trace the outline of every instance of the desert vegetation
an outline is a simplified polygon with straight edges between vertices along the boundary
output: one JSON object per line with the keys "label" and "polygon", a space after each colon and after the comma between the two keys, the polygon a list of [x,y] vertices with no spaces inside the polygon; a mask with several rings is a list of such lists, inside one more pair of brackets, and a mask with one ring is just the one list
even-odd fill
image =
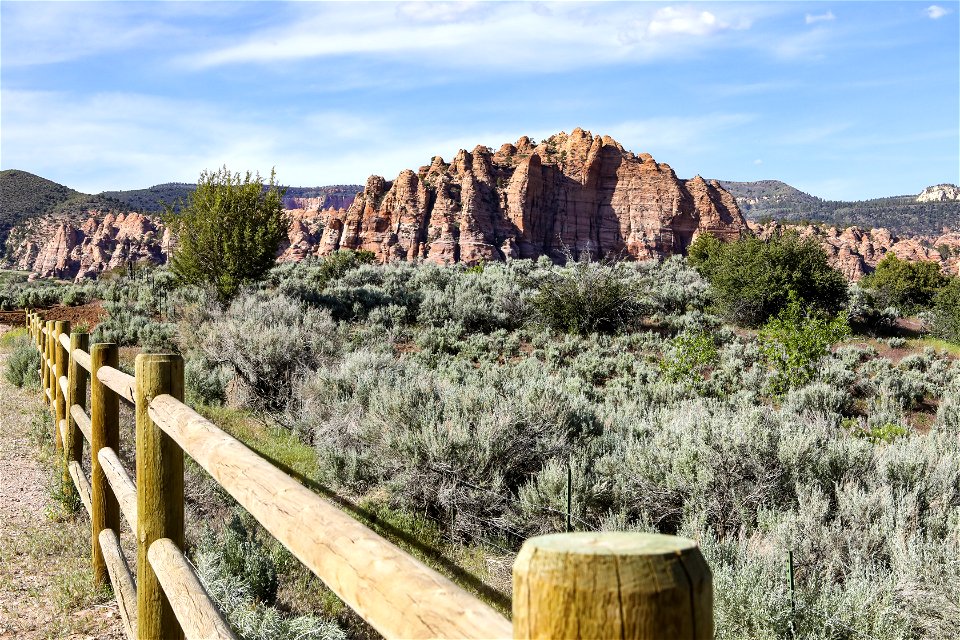
{"label": "desert vegetation", "polygon": [[[637,263],[515,261],[467,267],[372,263],[369,254],[348,252],[276,267],[226,301],[212,288],[179,285],[169,274],[58,288],[106,301],[108,315],[95,337],[149,349],[174,349],[185,355],[188,398],[216,421],[266,423],[269,455],[307,478],[457,559],[489,587],[508,595],[510,562],[524,538],[572,528],[653,531],[696,538],[715,575],[717,638],[946,638],[960,636],[960,368],[954,356],[897,333],[901,314],[883,276],[848,289],[813,244],[788,236],[728,244],[702,239],[685,258]],[[296,564],[226,502],[230,516],[194,541],[194,563],[242,637],[345,637],[370,633],[320,594],[314,610],[304,610],[281,586],[296,574]],[[924,296],[909,298],[920,323],[945,341],[956,341],[960,315],[957,279],[912,278],[897,271],[895,282],[919,280]],[[9,284],[6,299],[44,286]],[[11,357],[11,381],[32,365]]]}

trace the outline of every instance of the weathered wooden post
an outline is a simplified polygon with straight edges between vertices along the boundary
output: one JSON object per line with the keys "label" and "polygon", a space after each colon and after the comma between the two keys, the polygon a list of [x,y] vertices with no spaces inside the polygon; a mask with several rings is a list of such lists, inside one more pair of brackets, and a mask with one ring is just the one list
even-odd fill
{"label": "weathered wooden post", "polygon": [[627,640],[711,640],[714,634],[712,574],[694,541],[680,537],[622,532],[583,532],[547,535],[528,539],[521,548],[513,567],[513,638],[617,638]]}
{"label": "weathered wooden post", "polygon": [[[70,321],[57,321],[55,325],[53,346],[52,346],[55,369],[53,376],[54,418],[56,429],[57,450],[62,452],[65,447],[60,426],[61,422],[65,417],[66,399],[60,384],[60,378],[67,375],[67,354],[60,341],[61,334],[70,334]],[[65,486],[72,484],[64,457],[63,471]]]}
{"label": "weathered wooden post", "polygon": [[148,412],[149,402],[158,395],[167,394],[179,400],[183,400],[184,386],[183,357],[167,354],[142,354],[137,356],[135,364],[136,436],[136,473],[138,522],[137,527],[138,552],[137,569],[138,634],[139,640],[182,640],[183,634],[179,624],[148,559],[148,551],[153,541],[167,537],[182,550],[183,544],[184,503],[183,498],[183,450],[150,419]]}
{"label": "weathered wooden post", "polygon": [[[116,368],[118,364],[118,346],[111,343],[97,343],[91,348],[91,370],[90,374],[91,390],[90,416],[91,420],[91,517],[92,539],[92,562],[95,585],[105,584],[109,578],[99,541],[100,531],[111,528],[114,532],[120,532],[120,513],[118,500],[110,487],[99,460],[98,453],[103,447],[110,447],[119,455],[120,450],[119,435],[119,396],[97,379],[97,371],[104,366]],[[131,522],[130,527],[136,531],[137,523]]]}
{"label": "weathered wooden post", "polygon": [[67,399],[60,381],[61,377],[66,377],[68,372],[68,362],[69,354],[60,341],[60,335],[70,335],[70,321],[57,321],[55,327],[55,334],[56,338],[53,345],[54,363],[55,361],[54,384],[55,399],[54,408],[54,417],[56,440],[60,454],[63,490],[65,495],[76,495],[75,488],[69,470],[69,443],[65,441],[65,428],[61,428],[61,424],[66,425]]}
{"label": "weathered wooden post", "polygon": [[[42,339],[43,347],[41,356],[43,361],[42,363],[43,375],[43,388],[49,395],[50,389],[50,381],[51,373],[49,364],[50,362],[50,345],[53,328],[53,321],[45,321],[43,329],[45,330],[42,334]],[[52,410],[52,402],[48,394],[46,399]]]}
{"label": "weathered wooden post", "polygon": [[83,442],[76,420],[73,418],[71,409],[74,404],[85,407],[86,401],[87,379],[87,371],[79,365],[74,354],[74,350],[88,351],[89,334],[76,332],[70,334],[70,348],[68,356],[68,394],[66,398],[65,409],[68,440],[65,447],[67,451],[67,463],[73,461],[82,462]]}

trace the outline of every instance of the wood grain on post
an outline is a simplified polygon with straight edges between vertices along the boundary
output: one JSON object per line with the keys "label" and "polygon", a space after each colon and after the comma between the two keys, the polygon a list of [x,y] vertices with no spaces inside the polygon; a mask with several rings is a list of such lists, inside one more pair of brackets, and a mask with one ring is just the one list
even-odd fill
{"label": "wood grain on post", "polygon": [[68,473],[71,480],[77,491],[81,501],[89,515],[91,512],[90,491],[90,487],[79,461],[70,461],[68,464]]}
{"label": "wood grain on post", "polygon": [[38,350],[40,351],[41,359],[41,367],[42,371],[41,378],[41,387],[46,390],[47,386],[47,368],[46,363],[47,359],[46,346],[46,341],[43,322],[38,328]]}
{"label": "wood grain on post", "polygon": [[66,401],[66,416],[68,424],[68,440],[67,444],[68,460],[81,461],[83,452],[83,438],[79,437],[82,432],[74,415],[73,406],[79,406],[82,411],[86,402],[87,380],[87,371],[79,366],[74,355],[76,350],[87,350],[89,337],[87,333],[77,333],[70,334],[70,342],[67,350],[68,358],[68,385]]}
{"label": "wood grain on post", "polygon": [[[56,321],[55,326],[55,337],[51,346],[55,368],[52,393],[55,397],[54,418],[57,425],[66,417],[66,398],[60,383],[60,377],[65,377],[67,373],[67,355],[60,342],[60,335],[70,333],[70,321]],[[64,452],[63,475],[65,481],[69,481],[69,473],[66,466],[66,457]],[[57,450],[63,452],[66,444],[59,438]]]}
{"label": "wood grain on post", "polygon": [[135,372],[137,524],[138,557],[137,562],[138,597],[138,635],[141,640],[181,640],[183,634],[174,612],[149,562],[148,549],[157,540],[169,537],[178,548],[183,546],[184,502],[183,450],[153,422],[148,412],[149,402],[159,395],[170,395],[182,401],[184,389],[184,373],[182,356],[167,354],[141,354],[136,357]]}
{"label": "wood grain on post", "polygon": [[55,339],[52,346],[55,366],[54,391],[56,399],[54,415],[57,426],[64,422],[58,449],[61,455],[62,477],[62,483],[66,492],[72,490],[74,484],[71,480],[69,466],[69,444],[66,437],[67,403],[66,393],[68,385],[66,378],[68,371],[68,348],[64,348],[61,337],[66,337],[68,341],[71,328],[70,321],[57,321],[55,325]]}
{"label": "wood grain on post", "polygon": [[[90,408],[91,488],[92,565],[95,584],[104,584],[107,578],[107,570],[98,539],[100,532],[106,529],[120,531],[119,505],[117,498],[110,487],[101,467],[101,463],[97,454],[102,448],[108,447],[119,453],[119,398],[98,379],[97,372],[101,367],[114,367],[118,364],[119,352],[116,344],[98,343],[91,348],[91,404]],[[129,523],[135,531],[136,521]]]}
{"label": "wood grain on post", "polygon": [[523,545],[515,561],[513,572],[513,620],[514,638],[620,638],[626,640],[709,640],[713,638],[713,600],[712,575],[696,543],[688,539],[665,535],[618,532],[584,532],[547,535],[528,539]]}
{"label": "wood grain on post", "polygon": [[50,410],[52,416],[55,412],[55,399],[52,386],[53,368],[51,367],[52,357],[52,350],[54,321],[46,321],[45,325],[44,344],[44,351],[43,355],[44,361],[44,388],[47,392],[50,405]]}
{"label": "wood grain on post", "polygon": [[169,538],[161,538],[153,543],[148,550],[148,557],[154,571],[161,583],[188,640],[235,640],[235,636],[223,619],[206,590],[201,583],[179,548]]}
{"label": "wood grain on post", "polygon": [[99,450],[96,457],[99,463],[99,467],[105,477],[120,508],[132,531],[136,532],[137,520],[137,494],[135,484],[127,473],[115,452],[112,448],[104,447]]}
{"label": "wood grain on post", "polygon": [[115,530],[111,529],[104,529],[99,534],[96,539],[103,555],[109,574],[110,581],[119,606],[121,616],[128,640],[137,640],[137,617],[136,612],[137,592],[133,577],[121,550],[119,539]]}
{"label": "wood grain on post", "polygon": [[70,409],[70,415],[88,443],[92,442],[91,427],[91,421],[89,417],[81,406],[77,404],[73,404]]}
{"label": "wood grain on post", "polygon": [[154,399],[148,410],[155,422],[275,537],[358,614],[386,638],[510,638],[511,623],[490,607],[446,578],[404,552],[277,468],[175,398],[165,395]]}

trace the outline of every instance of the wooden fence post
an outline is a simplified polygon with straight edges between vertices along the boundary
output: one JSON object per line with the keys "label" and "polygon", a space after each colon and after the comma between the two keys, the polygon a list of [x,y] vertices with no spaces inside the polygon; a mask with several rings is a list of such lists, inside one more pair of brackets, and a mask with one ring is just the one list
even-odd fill
{"label": "wooden fence post", "polygon": [[179,400],[183,400],[184,386],[183,357],[167,354],[142,354],[137,356],[135,364],[136,444],[137,526],[138,555],[137,568],[138,636],[140,640],[182,640],[183,633],[173,611],[148,559],[148,550],[153,542],[162,538],[170,538],[181,550],[183,546],[184,503],[183,498],[183,450],[150,419],[148,412],[149,402],[158,395],[168,394]]}
{"label": "wooden fence post", "polygon": [[[118,500],[111,489],[99,462],[98,453],[102,447],[110,447],[119,455],[120,450],[119,435],[119,396],[97,379],[97,372],[102,366],[118,367],[118,346],[111,343],[97,343],[91,348],[91,370],[90,374],[91,390],[90,416],[91,420],[91,517],[92,539],[92,563],[95,585],[106,584],[109,577],[99,541],[100,531],[111,528],[114,532],[120,532],[120,513]],[[137,523],[133,522],[128,524],[135,532]]]}
{"label": "wooden fence post", "polygon": [[[49,365],[50,353],[50,345],[53,328],[53,321],[45,321],[43,329],[46,329],[46,333],[42,335],[42,339],[43,347],[41,356],[43,360],[42,364],[43,374],[43,389],[48,392],[50,391],[50,381],[51,373]],[[52,403],[48,397],[46,400],[52,409]]]}
{"label": "wooden fence post", "polygon": [[87,381],[87,371],[79,365],[74,355],[74,351],[79,349],[87,352],[88,348],[89,337],[87,333],[74,332],[70,336],[70,351],[68,355],[68,393],[65,404],[65,415],[67,423],[68,442],[66,444],[67,454],[66,458],[68,462],[73,461],[82,462],[83,448],[83,441],[76,421],[71,414],[71,408],[75,403],[84,409],[86,403]]}
{"label": "wooden fence post", "polygon": [[55,429],[61,455],[62,484],[65,495],[75,495],[76,491],[69,470],[69,442],[64,441],[64,430],[60,426],[62,421],[66,424],[67,399],[59,380],[68,375],[68,361],[69,355],[60,342],[60,336],[64,334],[69,335],[71,328],[70,321],[57,321],[55,327],[55,334],[56,338],[53,345],[55,368],[53,379],[55,396],[54,417]]}
{"label": "wooden fence post", "polygon": [[522,546],[513,568],[513,620],[514,638],[620,638],[624,640],[712,640],[714,632],[712,575],[695,541],[672,536],[621,532],[584,532],[547,535],[528,539]]}
{"label": "wooden fence post", "polygon": [[[65,409],[66,399],[59,382],[61,376],[67,376],[67,356],[66,351],[60,343],[60,335],[65,334],[70,335],[70,321],[56,321],[54,333],[55,337],[52,347],[55,369],[53,376],[54,418],[57,435],[58,450],[62,452],[66,445],[63,440],[59,422],[65,418]],[[66,465],[66,459],[64,455],[63,471],[65,482],[72,484]]]}

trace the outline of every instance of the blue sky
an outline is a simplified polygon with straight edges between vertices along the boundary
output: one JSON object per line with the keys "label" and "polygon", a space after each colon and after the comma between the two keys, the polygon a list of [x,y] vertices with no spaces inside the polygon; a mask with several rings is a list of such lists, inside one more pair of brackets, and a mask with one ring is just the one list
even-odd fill
{"label": "blue sky", "polygon": [[578,126],[615,137],[627,148],[669,163],[681,177],[703,176],[732,180],[780,179],[822,198],[856,199],[917,192],[929,184],[960,181],[960,2],[669,3],[391,3],[3,2],[0,12],[0,166],[27,170],[86,192],[139,188],[166,181],[195,182],[203,168],[276,171],[281,183],[304,186],[363,182],[372,172],[392,179],[403,168],[417,168],[437,153],[449,160],[459,148],[495,147],[526,134],[537,139]]}

